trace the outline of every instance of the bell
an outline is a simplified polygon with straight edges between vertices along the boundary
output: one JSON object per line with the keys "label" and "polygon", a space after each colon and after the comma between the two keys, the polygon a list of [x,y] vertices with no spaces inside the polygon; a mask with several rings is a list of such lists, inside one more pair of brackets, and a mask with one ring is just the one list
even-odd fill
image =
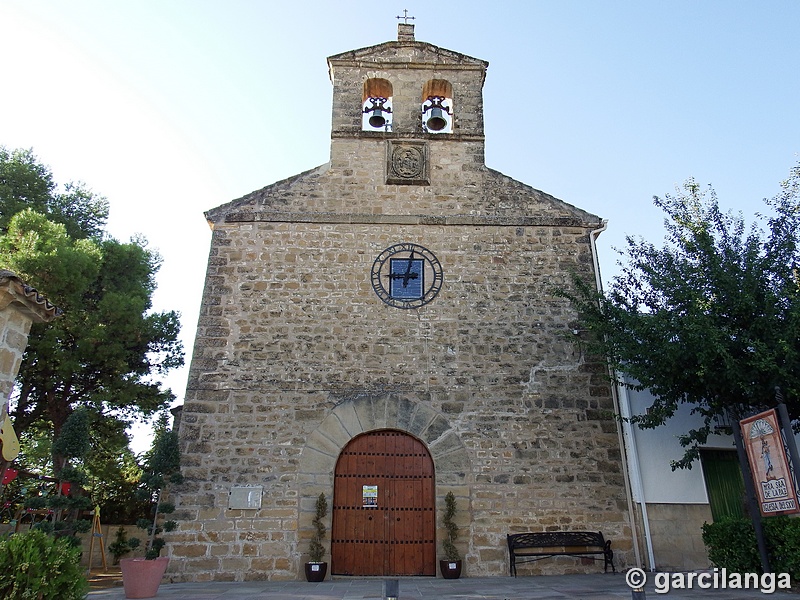
{"label": "bell", "polygon": [[376,108],[373,112],[372,116],[370,116],[368,122],[371,127],[375,128],[379,128],[384,127],[386,123],[386,119],[383,115],[382,110]]}
{"label": "bell", "polygon": [[439,131],[443,129],[447,126],[447,120],[443,116],[443,110],[438,107],[434,107],[429,110],[429,116],[426,122],[427,128],[432,131]]}

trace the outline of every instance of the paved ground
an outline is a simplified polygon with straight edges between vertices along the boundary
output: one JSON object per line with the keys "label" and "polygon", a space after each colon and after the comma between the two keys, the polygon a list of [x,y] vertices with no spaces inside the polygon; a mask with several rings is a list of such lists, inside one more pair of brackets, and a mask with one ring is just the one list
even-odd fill
{"label": "paved ground", "polygon": [[[431,599],[508,600],[641,600],[642,595],[635,596],[626,583],[625,574],[594,574],[586,575],[468,578],[449,580],[438,578],[399,578],[399,600]],[[161,585],[157,598],[164,600],[359,600],[383,598],[384,579],[338,578],[320,583],[293,582],[187,583]],[[669,600],[738,600],[780,597],[789,600],[799,597],[778,590],[773,594],[763,593],[756,589],[744,590],[699,589],[695,583],[694,589],[672,590],[666,593],[656,593],[654,574],[649,574],[644,596],[649,600],[661,598]],[[88,600],[123,600],[125,596],[121,587],[90,591]],[[662,579],[661,590],[665,592]]]}

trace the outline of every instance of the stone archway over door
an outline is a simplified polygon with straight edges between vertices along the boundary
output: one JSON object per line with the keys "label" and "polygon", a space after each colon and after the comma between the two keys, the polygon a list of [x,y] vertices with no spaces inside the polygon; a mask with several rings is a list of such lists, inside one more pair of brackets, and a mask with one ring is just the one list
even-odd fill
{"label": "stone archway over door", "polygon": [[433,461],[425,445],[411,435],[395,430],[378,430],[361,435],[350,441],[341,452],[335,468],[331,544],[331,559],[332,573],[338,575],[387,576],[436,575],[435,534],[435,486]]}

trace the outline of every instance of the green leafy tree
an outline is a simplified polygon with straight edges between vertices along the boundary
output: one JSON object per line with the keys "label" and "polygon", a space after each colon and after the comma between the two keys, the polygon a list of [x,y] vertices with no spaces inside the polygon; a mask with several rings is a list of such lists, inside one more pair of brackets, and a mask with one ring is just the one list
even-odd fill
{"label": "green leafy tree", "polygon": [[[79,480],[77,485],[73,485],[71,494],[92,499],[88,508],[100,506],[102,523],[134,524],[141,518],[149,514],[149,501],[140,497],[139,482],[142,472],[137,457],[130,448],[124,422],[92,414],[88,430],[88,451],[79,458],[72,457],[65,476]],[[46,508],[50,497],[56,493],[57,487],[56,483],[45,483],[32,477],[51,474],[55,475],[52,463],[53,445],[51,426],[43,422],[37,422],[20,437],[21,451],[15,462],[15,468],[20,471],[20,476],[3,489],[3,499],[12,503],[11,514],[24,505],[38,504]],[[84,500],[75,500],[82,508]],[[69,427],[65,425],[61,437]]]}
{"label": "green leafy tree", "polygon": [[107,199],[93,192],[83,183],[69,182],[61,191],[54,181],[51,170],[40,162],[31,150],[8,150],[0,145],[0,231],[5,232],[13,216],[27,208],[45,215],[52,221],[64,225],[69,236],[74,238],[101,237],[108,216],[109,206]]}
{"label": "green leafy tree", "polygon": [[179,318],[176,312],[150,313],[151,295],[155,288],[154,277],[161,259],[138,241],[125,244],[112,240],[74,240],[67,235],[64,227],[49,221],[42,215],[27,209],[12,218],[7,235],[0,237],[0,262],[37,288],[46,291],[48,298],[64,310],[63,317],[51,323],[32,327],[19,375],[14,417],[17,430],[22,431],[39,419],[49,420],[56,438],[75,405],[92,406],[96,413],[110,416],[141,414],[151,415],[170,401],[171,393],[152,380],[152,376],[181,365],[183,361],[182,346],[178,340]]}
{"label": "green leafy tree", "polygon": [[68,494],[58,494],[59,485],[54,487],[57,492],[42,496],[37,492],[26,499],[27,507],[45,507],[53,510],[55,518],[45,526],[51,526],[58,535],[67,535],[88,530],[91,524],[82,513],[98,505],[105,522],[124,523],[135,523],[137,519],[147,514],[148,503],[138,497],[139,481],[142,471],[129,447],[124,423],[95,414],[90,408],[80,406],[71,413],[51,447],[51,455],[62,458],[62,463],[53,469],[57,482],[72,484]]}
{"label": "green leafy tree", "polygon": [[66,420],[53,444],[52,449],[53,454],[61,458],[63,462],[56,466],[56,476],[63,476],[63,471],[69,468],[73,471],[70,481],[84,483],[85,475],[81,469],[69,464],[70,459],[78,459],[82,461],[90,450],[89,439],[91,415],[87,408],[81,406],[75,409]]}
{"label": "green leafy tree", "polygon": [[115,540],[109,546],[109,551],[113,557],[113,564],[117,566],[120,562],[120,559],[132,550],[125,528],[120,525],[115,534]]}
{"label": "green leafy tree", "polygon": [[[161,257],[147,247],[145,239],[134,239],[126,244],[103,235],[108,204],[81,185],[69,185],[59,193],[48,168],[41,166],[30,151],[0,151],[0,264],[18,274],[64,311],[62,317],[48,324],[33,324],[16,384],[12,414],[17,432],[23,435],[29,427],[49,428],[52,440],[58,438],[69,416],[79,407],[86,407],[94,419],[108,419],[123,424],[135,416],[150,416],[169,404],[173,394],[155,381],[155,377],[183,364],[183,350],[179,339],[179,316],[175,311],[153,312],[152,297]],[[67,457],[54,445],[52,467],[58,471]]]}
{"label": "green leafy tree", "polygon": [[[53,442],[51,448],[53,456],[59,457],[60,462],[56,466],[54,473],[58,481],[54,493],[42,496],[36,495],[28,498],[25,503],[28,508],[47,508],[53,511],[53,518],[39,523],[36,527],[48,532],[52,532],[59,536],[71,536],[70,542],[79,545],[77,538],[72,537],[75,533],[87,531],[91,525],[89,520],[81,518],[81,511],[87,511],[92,505],[91,500],[83,494],[81,486],[86,482],[86,474],[83,468],[83,462],[90,449],[89,438],[91,415],[86,407],[78,407],[67,418],[58,437]],[[73,493],[62,493],[61,483],[70,483]]]}
{"label": "green leafy tree", "polygon": [[87,494],[91,497],[94,504],[100,506],[102,523],[135,524],[138,519],[148,515],[149,504],[138,495],[139,483],[142,472],[137,457],[128,446],[128,438],[124,430],[124,424],[116,420],[97,418],[93,425],[91,435],[91,449],[84,462],[84,468],[87,475],[87,481],[84,485]]}
{"label": "green leafy tree", "polygon": [[800,416],[800,311],[798,278],[800,225],[800,165],[794,167],[779,196],[765,201],[771,216],[757,215],[749,228],[742,216],[721,210],[713,189],[704,190],[691,179],[675,195],[653,200],[665,213],[666,240],[662,247],[629,236],[622,254],[627,260],[605,294],[598,295],[591,282],[575,279],[575,291],[560,291],[573,301],[580,313],[581,328],[589,331],[586,340],[591,350],[609,358],[612,372],[624,374],[637,388],[650,390],[656,399],[647,413],[631,419],[641,427],[652,428],[665,423],[684,402],[703,417],[703,426],[685,432],[679,439],[685,450],[683,458],[673,463],[673,468],[691,468],[717,417],[725,415],[735,418],[774,404],[776,386],[782,387],[792,419]]}

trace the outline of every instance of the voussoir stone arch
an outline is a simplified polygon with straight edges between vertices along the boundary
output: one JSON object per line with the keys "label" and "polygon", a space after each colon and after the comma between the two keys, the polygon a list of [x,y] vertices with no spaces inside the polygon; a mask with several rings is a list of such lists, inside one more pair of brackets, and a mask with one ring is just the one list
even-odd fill
{"label": "voussoir stone arch", "polygon": [[421,440],[427,447],[434,462],[437,485],[452,486],[464,484],[470,471],[470,462],[468,452],[460,437],[444,416],[425,403],[412,400],[396,394],[364,394],[347,399],[336,405],[320,424],[308,437],[301,455],[298,476],[301,496],[310,497],[332,488],[336,462],[341,451],[351,439],[365,432],[382,429],[396,429],[407,433]]}

